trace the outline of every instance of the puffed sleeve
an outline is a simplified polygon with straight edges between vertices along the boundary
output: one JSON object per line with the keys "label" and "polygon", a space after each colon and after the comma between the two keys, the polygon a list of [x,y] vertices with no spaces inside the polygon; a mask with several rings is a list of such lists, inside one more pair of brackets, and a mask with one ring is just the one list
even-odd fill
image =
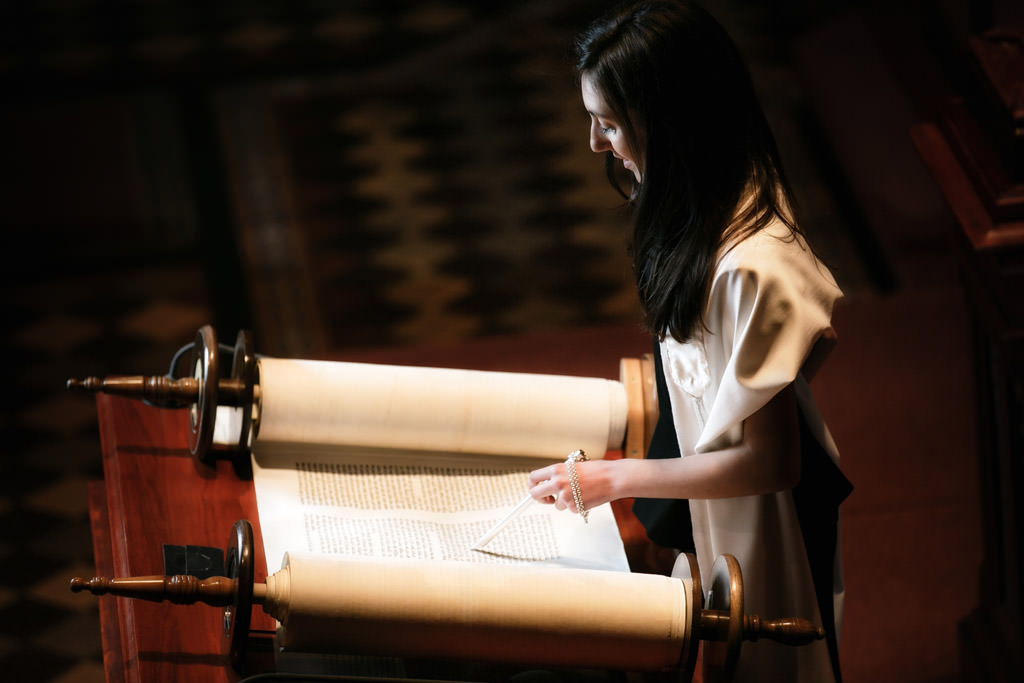
{"label": "puffed sleeve", "polygon": [[713,281],[706,320],[704,344],[709,364],[721,371],[713,395],[705,396],[706,419],[696,446],[697,452],[723,446],[720,442],[744,420],[763,406],[780,390],[795,380],[816,341],[830,327],[833,305],[842,295],[829,270],[820,263],[798,236],[779,237],[763,233],[747,239],[722,258]]}

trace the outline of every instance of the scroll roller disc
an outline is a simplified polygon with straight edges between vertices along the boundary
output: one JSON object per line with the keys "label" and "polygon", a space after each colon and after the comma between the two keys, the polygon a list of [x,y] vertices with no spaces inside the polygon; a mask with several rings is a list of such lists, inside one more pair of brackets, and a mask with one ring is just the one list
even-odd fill
{"label": "scroll roller disc", "polygon": [[733,680],[744,636],[744,590],[740,565],[733,555],[723,554],[716,559],[711,571],[711,583],[706,602],[706,609],[724,612],[728,614],[728,632],[724,641],[706,641],[703,646],[703,679],[705,683],[728,683]]}
{"label": "scroll roller disc", "polygon": [[219,357],[216,336],[212,326],[204,325],[197,332],[192,354],[192,375],[199,383],[197,400],[190,408],[189,448],[191,455],[205,465],[214,466],[214,458],[212,451],[213,431],[216,414],[219,372]]}
{"label": "scroll roller disc", "polygon": [[256,357],[250,332],[241,329],[237,334],[232,361],[231,379],[237,381],[241,387],[241,395],[238,402],[241,407],[241,423],[237,447],[234,451],[232,462],[236,475],[242,479],[250,479],[252,475],[251,461],[249,455],[254,438],[253,405],[257,371]]}
{"label": "scroll roller disc", "polygon": [[225,555],[225,566],[227,577],[233,580],[235,587],[233,604],[225,607],[223,615],[224,635],[228,642],[229,659],[233,670],[244,674],[245,652],[250,629],[253,604],[254,570],[253,548],[254,544],[253,530],[249,521],[243,519],[235,522],[229,540]]}

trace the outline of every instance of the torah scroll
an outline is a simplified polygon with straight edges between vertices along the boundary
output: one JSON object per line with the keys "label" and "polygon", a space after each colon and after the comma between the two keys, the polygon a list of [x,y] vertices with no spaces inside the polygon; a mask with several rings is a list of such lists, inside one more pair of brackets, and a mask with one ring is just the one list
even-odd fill
{"label": "torah scroll", "polygon": [[561,460],[578,448],[597,458],[622,445],[626,425],[627,401],[623,383],[600,378],[265,358],[259,361],[258,433],[253,448],[253,473],[268,569],[278,569],[286,551],[364,557],[398,557],[476,562],[531,562],[627,571],[628,564],[612,511],[606,504],[591,511],[586,526],[579,517],[541,505],[533,506],[484,553],[471,552],[472,543],[526,495],[528,471],[541,465]]}

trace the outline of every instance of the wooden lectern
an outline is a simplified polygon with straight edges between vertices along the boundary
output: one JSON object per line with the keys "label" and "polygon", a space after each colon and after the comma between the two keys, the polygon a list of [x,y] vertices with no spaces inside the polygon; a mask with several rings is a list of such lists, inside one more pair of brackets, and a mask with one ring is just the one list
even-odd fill
{"label": "wooden lectern", "polygon": [[[104,481],[90,483],[89,496],[94,550],[98,574],[116,576],[164,574],[162,544],[223,547],[234,519],[258,519],[253,482],[237,478],[228,462],[220,462],[205,475],[195,467],[187,442],[188,429],[186,412],[162,410],[127,398],[100,395],[96,398],[103,454]],[[167,681],[224,682],[238,680],[239,676],[225,665],[224,636],[217,609],[205,606],[183,606],[101,597],[99,602],[105,670],[108,681]],[[274,621],[254,609],[251,622],[254,639],[273,635]],[[255,575],[267,576],[258,524],[255,528]],[[252,670],[259,670],[262,663],[253,661]]]}

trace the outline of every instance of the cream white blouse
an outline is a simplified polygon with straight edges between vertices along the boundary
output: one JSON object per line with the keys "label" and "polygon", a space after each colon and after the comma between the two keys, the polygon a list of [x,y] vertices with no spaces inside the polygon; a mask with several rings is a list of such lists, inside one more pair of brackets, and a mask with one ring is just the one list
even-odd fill
{"label": "cream white blouse", "polygon": [[[668,337],[660,346],[681,457],[735,445],[742,440],[742,423],[788,384],[794,384],[800,406],[812,432],[838,465],[838,453],[800,371],[815,342],[829,326],[834,303],[843,295],[828,269],[813,255],[802,238],[793,235],[780,220],[733,246],[720,260],[713,278],[705,320],[707,328],[699,337],[682,344]],[[709,573],[715,559],[725,553],[734,555],[740,563],[745,590],[745,612],[767,618],[800,616],[821,624],[809,567],[791,491],[735,498],[690,501],[695,546],[705,586],[710,585]],[[735,681],[833,681],[826,641],[796,648],[761,640],[743,645]],[[838,544],[833,585],[837,635],[842,614],[843,585]]]}

